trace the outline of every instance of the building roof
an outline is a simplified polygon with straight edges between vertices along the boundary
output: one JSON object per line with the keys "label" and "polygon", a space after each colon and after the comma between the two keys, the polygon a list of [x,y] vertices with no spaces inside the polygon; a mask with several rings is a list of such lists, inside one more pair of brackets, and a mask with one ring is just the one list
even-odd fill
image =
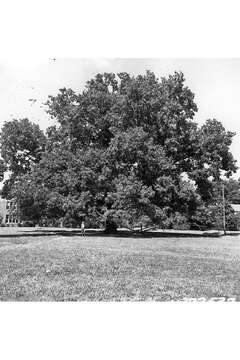
{"label": "building roof", "polygon": [[233,209],[235,212],[240,212],[240,204],[230,204],[230,205]]}

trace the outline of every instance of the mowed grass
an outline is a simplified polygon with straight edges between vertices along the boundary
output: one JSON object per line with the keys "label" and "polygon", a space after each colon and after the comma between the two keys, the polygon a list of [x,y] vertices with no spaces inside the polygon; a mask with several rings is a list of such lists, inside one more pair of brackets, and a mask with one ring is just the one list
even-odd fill
{"label": "mowed grass", "polygon": [[165,301],[196,297],[204,297],[208,299],[215,297],[235,297],[240,300],[240,236],[229,236],[218,238],[157,238],[88,236],[84,238],[77,236],[55,236],[13,237],[0,238],[0,300],[5,301],[100,301],[152,300]]}

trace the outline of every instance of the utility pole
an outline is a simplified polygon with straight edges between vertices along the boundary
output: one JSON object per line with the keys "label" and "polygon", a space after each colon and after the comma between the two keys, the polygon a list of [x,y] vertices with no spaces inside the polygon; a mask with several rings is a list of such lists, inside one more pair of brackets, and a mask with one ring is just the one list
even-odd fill
{"label": "utility pole", "polygon": [[225,206],[225,188],[223,183],[222,185],[222,200],[223,216],[223,227],[224,235],[226,235],[226,221]]}

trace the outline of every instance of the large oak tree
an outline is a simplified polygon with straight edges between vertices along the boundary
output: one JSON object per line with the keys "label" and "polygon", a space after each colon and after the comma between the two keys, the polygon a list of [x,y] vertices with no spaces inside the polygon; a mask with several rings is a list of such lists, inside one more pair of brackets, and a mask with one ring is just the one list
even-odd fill
{"label": "large oak tree", "polygon": [[225,130],[221,123],[215,119],[207,121],[201,128],[193,121],[197,108],[192,91],[186,86],[183,74],[175,72],[167,78],[157,79],[153,72],[147,71],[145,75],[134,77],[126,73],[115,74],[109,73],[99,74],[87,83],[83,92],[78,94],[71,89],[61,89],[57,96],[49,96],[47,103],[49,115],[57,121],[58,125],[47,130],[46,149],[40,160],[35,162],[31,170],[25,171],[19,183],[14,188],[12,195],[17,196],[20,202],[23,216],[28,217],[26,210],[26,197],[34,206],[35,218],[57,218],[75,226],[84,215],[91,226],[104,222],[109,231],[116,229],[116,226],[131,226],[141,223],[146,226],[155,224],[167,227],[193,227],[201,211],[211,204],[214,196],[213,181],[219,181],[222,173],[229,177],[236,171],[236,164],[229,149],[234,133]]}

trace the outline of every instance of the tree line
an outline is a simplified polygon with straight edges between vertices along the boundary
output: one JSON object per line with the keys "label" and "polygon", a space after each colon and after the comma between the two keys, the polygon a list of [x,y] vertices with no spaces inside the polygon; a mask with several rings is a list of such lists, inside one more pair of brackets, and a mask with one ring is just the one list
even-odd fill
{"label": "tree line", "polygon": [[[209,118],[201,127],[193,120],[197,110],[193,92],[185,85],[184,75],[180,72],[158,79],[153,72],[147,70],[144,75],[132,76],[126,73],[115,74],[111,73],[98,74],[87,83],[83,91],[78,93],[66,88],[60,89],[56,96],[49,96],[46,105],[49,116],[55,120],[56,125],[48,127],[45,133],[35,124],[26,119],[17,119],[6,121],[2,127],[0,137],[1,154],[0,167],[0,181],[7,170],[10,174],[2,189],[3,198],[17,198],[21,219],[37,224],[77,226],[84,218],[88,227],[105,227],[106,232],[113,232],[122,226],[158,226],[163,228],[190,229],[220,228],[222,215],[221,200],[221,184],[225,183],[227,203],[226,210],[228,229],[237,229],[237,219],[228,203],[234,201],[240,203],[239,182],[230,178],[237,169],[236,162],[231,154],[230,149],[234,133],[225,129],[220,121]],[[220,179],[224,173],[225,180]]]}

